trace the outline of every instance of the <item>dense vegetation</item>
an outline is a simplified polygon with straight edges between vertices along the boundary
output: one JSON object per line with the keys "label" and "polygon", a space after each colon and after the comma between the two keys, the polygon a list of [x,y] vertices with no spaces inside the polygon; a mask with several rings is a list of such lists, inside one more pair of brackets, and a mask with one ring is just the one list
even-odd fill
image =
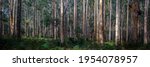
{"label": "dense vegetation", "polygon": [[144,46],[140,44],[136,44],[136,46],[131,44],[129,45],[124,45],[119,48],[116,48],[115,43],[113,41],[107,42],[105,42],[103,46],[102,46],[98,44],[93,41],[89,40],[85,40],[82,38],[81,38],[77,40],[72,39],[74,38],[66,39],[65,38],[65,43],[62,45],[61,46],[60,40],[51,40],[43,38],[40,39],[38,38],[39,39],[35,38],[36,39],[30,38],[26,39],[25,37],[25,39],[23,38],[20,40],[12,38],[3,38],[5,39],[0,39],[1,43],[0,41],[1,45],[0,44],[1,49],[6,49],[4,50],[8,49],[14,50],[18,49],[16,50],[40,50],[38,49],[43,50],[119,50],[117,49],[122,50],[120,49],[127,50],[148,50],[150,49],[150,45],[146,45]]}
{"label": "dense vegetation", "polygon": [[0,49],[10,49],[15,50],[19,49],[26,50],[39,50],[37,49],[46,50],[81,50],[114,50],[118,49],[129,50],[135,49],[136,50],[142,49],[142,50],[146,49],[150,49],[150,44],[149,46],[150,40],[150,18],[150,13],[149,0],[0,0]]}

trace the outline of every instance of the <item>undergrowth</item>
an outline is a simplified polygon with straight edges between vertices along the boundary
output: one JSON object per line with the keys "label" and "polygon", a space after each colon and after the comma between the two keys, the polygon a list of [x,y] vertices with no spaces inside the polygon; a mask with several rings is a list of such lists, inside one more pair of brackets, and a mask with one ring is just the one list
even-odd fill
{"label": "undergrowth", "polygon": [[[106,42],[102,45],[103,44],[98,44],[94,41],[82,38],[75,39],[73,38],[65,38],[65,42],[62,44],[61,44],[59,39],[54,40],[52,39],[48,39],[40,38],[42,39],[32,38],[24,38],[20,40],[12,38],[2,38],[4,39],[0,39],[0,49],[7,50],[115,50],[117,49],[114,42],[112,41]],[[133,44],[129,44],[127,45],[125,44],[120,47],[123,47],[118,50],[145,50],[150,49],[150,45],[145,45],[137,44],[131,45]]]}

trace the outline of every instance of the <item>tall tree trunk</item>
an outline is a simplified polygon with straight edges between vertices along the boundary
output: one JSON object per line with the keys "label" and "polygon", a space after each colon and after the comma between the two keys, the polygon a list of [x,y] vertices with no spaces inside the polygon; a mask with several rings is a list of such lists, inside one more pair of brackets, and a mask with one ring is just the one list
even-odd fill
{"label": "tall tree trunk", "polygon": [[148,12],[149,4],[149,0],[145,0],[145,5],[144,18],[144,44],[148,44],[148,35],[147,28],[148,16]]}
{"label": "tall tree trunk", "polygon": [[35,35],[35,31],[36,25],[35,26],[36,22],[36,11],[35,7],[36,3],[35,5],[36,0],[35,2],[34,0],[33,5],[33,20],[32,27],[33,25],[32,32],[32,37],[36,36]]}
{"label": "tall tree trunk", "polygon": [[126,27],[126,43],[128,43],[129,35],[129,4],[130,0],[127,0],[127,14]]}
{"label": "tall tree trunk", "polygon": [[66,30],[67,36],[67,37],[71,37],[69,35],[69,29],[70,31],[69,26],[70,28],[69,22],[70,18],[69,17],[69,6],[70,8],[69,4],[69,0],[66,0],[66,19],[67,25],[66,23],[66,28],[67,32]]}
{"label": "tall tree trunk", "polygon": [[82,31],[84,38],[86,36],[85,27],[86,27],[85,24],[86,24],[85,19],[85,15],[86,17],[85,12],[85,0],[83,0],[83,16],[82,27]]}
{"label": "tall tree trunk", "polygon": [[[69,27],[70,33],[70,37],[73,37],[73,25],[71,21],[72,16],[69,14],[70,19],[69,22]],[[71,13],[72,12],[71,8],[71,4],[70,7],[69,12]]]}
{"label": "tall tree trunk", "polygon": [[98,34],[99,36],[98,39],[99,37],[98,42],[101,44],[105,43],[104,42],[104,26],[103,17],[104,19],[103,14],[103,2],[104,4],[103,0],[100,0],[99,3],[100,5],[99,9],[100,7],[99,12],[99,22],[98,27],[99,25],[98,30]]}
{"label": "tall tree trunk", "polygon": [[96,4],[97,6],[96,10],[97,12],[97,23],[96,26],[97,24],[96,31],[97,29],[96,34],[96,42],[99,43],[99,0],[97,0]]}
{"label": "tall tree trunk", "polygon": [[103,39],[106,39],[105,33],[106,35],[105,31],[106,29],[105,25],[106,27],[106,19],[105,21],[106,17],[106,0],[103,0],[102,8],[103,10],[103,18],[102,16],[103,20],[102,18],[103,24],[103,29],[104,27],[103,32]]}
{"label": "tall tree trunk", "polygon": [[19,38],[20,40],[21,36],[21,17],[22,19],[21,10],[22,4],[22,0],[18,0],[18,6],[17,10],[18,8],[17,13],[17,38]]}
{"label": "tall tree trunk", "polygon": [[76,29],[77,17],[77,0],[74,0],[74,18],[73,29],[73,33],[75,39],[76,37]]}
{"label": "tall tree trunk", "polygon": [[139,43],[139,36],[138,32],[139,28],[138,30],[139,22],[139,17],[140,9],[139,4],[139,0],[132,0],[132,2],[130,6],[131,15],[132,19],[132,32],[133,30],[132,39],[131,40],[133,44],[135,44]]}
{"label": "tall tree trunk", "polygon": [[88,7],[89,9],[89,4],[88,6],[89,0],[86,0],[86,13],[85,11],[86,15],[85,13],[86,18],[85,16],[86,21],[85,19],[86,24],[86,28],[85,26],[86,32],[85,31],[86,35],[85,37],[88,38],[89,34],[88,36],[89,32],[89,17],[88,19],[89,12]]}
{"label": "tall tree trunk", "polygon": [[10,3],[9,8],[10,13],[9,11],[10,15],[9,18],[10,16],[10,35],[13,36],[14,34],[14,25],[15,27],[14,23],[15,25],[14,20],[14,15],[13,17],[14,13],[14,8],[13,10],[14,4],[14,0],[10,0],[9,3]]}
{"label": "tall tree trunk", "polygon": [[56,39],[57,35],[56,22],[56,0],[53,0],[53,14],[54,26],[54,39]]}
{"label": "tall tree trunk", "polygon": [[121,21],[120,19],[120,38],[121,46],[125,40],[124,41],[124,37],[125,33],[123,33],[124,31],[124,23],[125,19],[124,21],[125,13],[125,6],[124,1],[122,1],[120,7],[121,5],[120,12],[121,12],[120,17]]}
{"label": "tall tree trunk", "polygon": [[116,0],[116,19],[115,32],[115,42],[116,46],[119,46],[120,44],[120,9],[119,8],[120,4],[120,0]]}
{"label": "tall tree trunk", "polygon": [[13,18],[14,24],[14,31],[13,32],[15,33],[13,33],[16,37],[17,35],[17,10],[18,6],[17,8],[18,3],[17,5],[17,0],[14,0],[13,5],[13,14],[14,20]]}
{"label": "tall tree trunk", "polygon": [[63,19],[64,15],[64,11],[63,7],[64,5],[63,0],[61,0],[61,9],[60,13],[61,11],[60,15],[61,13],[61,17],[60,30],[60,34],[61,44],[65,43],[64,42],[64,17]]}
{"label": "tall tree trunk", "polygon": [[98,8],[97,4],[97,0],[94,0],[94,40],[96,40],[97,27],[97,6]]}
{"label": "tall tree trunk", "polygon": [[110,0],[110,4],[109,2],[110,6],[109,4],[110,11],[110,15],[109,24],[109,40],[113,39],[112,38],[111,34],[112,36],[112,20],[111,22],[112,18],[112,0]]}
{"label": "tall tree trunk", "polygon": [[2,14],[2,0],[0,0],[0,38],[2,35],[3,27]]}
{"label": "tall tree trunk", "polygon": [[65,21],[64,26],[64,37],[68,37],[68,0],[65,0],[64,3],[64,23]]}

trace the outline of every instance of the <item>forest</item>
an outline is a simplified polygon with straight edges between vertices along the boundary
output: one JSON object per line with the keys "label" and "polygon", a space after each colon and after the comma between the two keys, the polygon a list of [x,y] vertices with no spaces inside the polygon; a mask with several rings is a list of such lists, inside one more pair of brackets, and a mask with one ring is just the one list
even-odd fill
{"label": "forest", "polygon": [[150,9],[149,0],[0,0],[0,49],[3,50],[149,50],[150,48],[150,18]]}

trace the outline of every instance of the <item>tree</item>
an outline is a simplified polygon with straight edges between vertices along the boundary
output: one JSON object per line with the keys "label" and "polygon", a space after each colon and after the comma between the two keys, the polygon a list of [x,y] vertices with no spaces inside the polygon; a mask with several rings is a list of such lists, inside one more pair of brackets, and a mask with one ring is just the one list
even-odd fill
{"label": "tree", "polygon": [[57,31],[56,27],[57,29],[56,24],[56,0],[53,0],[53,14],[54,26],[54,39],[56,39],[57,35]]}
{"label": "tree", "polygon": [[139,42],[139,22],[140,24],[139,20],[140,18],[139,17],[141,13],[139,4],[139,0],[132,0],[131,5],[130,3],[129,7],[131,14],[131,26],[132,32],[133,32],[131,36],[132,37],[131,41],[133,41],[131,42],[135,44]]}
{"label": "tree", "polygon": [[2,0],[0,0],[0,38],[2,35],[3,27],[2,14]]}
{"label": "tree", "polygon": [[15,27],[14,23],[15,25],[14,20],[14,7],[13,9],[14,5],[14,2],[16,1],[12,0],[9,0],[10,6],[9,4],[9,9],[10,13],[9,11],[10,15],[9,13],[10,17],[9,15],[10,19],[10,35],[13,36],[14,34],[14,25]]}
{"label": "tree", "polygon": [[73,30],[73,34],[76,39],[76,29],[77,17],[77,0],[74,0],[74,17]]}
{"label": "tree", "polygon": [[103,17],[104,19],[103,14],[103,2],[104,4],[103,0],[100,0],[99,2],[100,6],[99,9],[100,7],[99,12],[99,17],[98,30],[98,42],[101,44],[105,43],[104,42],[104,26]]}
{"label": "tree", "polygon": [[127,15],[126,28],[126,42],[128,42],[128,41],[129,37],[128,39],[129,35],[129,4],[130,0],[127,0]]}
{"label": "tree", "polygon": [[18,0],[18,4],[17,13],[17,38],[21,38],[21,19],[22,17],[21,12],[22,6],[21,8],[22,4],[22,0]]}
{"label": "tree", "polygon": [[61,0],[61,9],[60,13],[61,11],[60,15],[61,13],[61,17],[60,30],[60,34],[61,44],[65,43],[64,42],[64,18],[63,20],[64,16],[64,11],[63,7],[64,5],[63,0]]}
{"label": "tree", "polygon": [[86,26],[85,23],[86,25],[85,19],[85,15],[86,17],[85,12],[85,0],[83,0],[83,16],[82,27],[82,31],[84,38],[86,35],[86,31],[85,30]]}
{"label": "tree", "polygon": [[116,0],[116,18],[115,31],[115,42],[116,46],[119,46],[120,42],[119,44],[120,40],[120,29],[119,31],[120,27],[120,9],[119,8],[120,4],[120,0]]}
{"label": "tree", "polygon": [[[94,0],[94,40],[96,40],[97,30],[97,19],[98,9],[97,11],[98,5],[97,7],[98,2],[97,1],[99,0]],[[84,12],[83,11],[83,13],[84,13]]]}
{"label": "tree", "polygon": [[109,0],[109,9],[110,7],[109,11],[110,9],[110,13],[109,26],[109,40],[113,39],[111,38],[112,36],[111,37],[112,33],[112,20],[111,22],[112,18],[112,0]]}
{"label": "tree", "polygon": [[97,8],[96,6],[97,15],[96,28],[96,40],[98,44],[99,42],[99,0],[97,0],[96,3]]}
{"label": "tree", "polygon": [[70,14],[69,9],[70,5],[69,4],[69,0],[66,0],[66,19],[67,25],[66,23],[66,28],[67,32],[66,30],[67,33],[67,37],[72,37],[68,34],[70,34],[70,30],[69,32],[71,26],[69,24],[70,17],[69,16],[69,12]]}
{"label": "tree", "polygon": [[88,14],[89,10],[88,11],[89,6],[89,0],[86,0],[86,10],[85,14],[86,12],[85,17],[85,23],[86,21],[85,29],[86,33],[85,31],[86,35],[85,37],[88,38],[89,34],[88,36],[89,31],[88,27],[89,29],[89,20],[88,16],[89,12]]}
{"label": "tree", "polygon": [[104,34],[106,34],[106,32],[104,32],[106,29],[105,24],[106,26],[106,19],[105,21],[106,17],[106,0],[103,0],[102,8],[103,10],[103,18],[102,19],[103,23],[103,27],[104,29],[103,30],[103,39],[105,39],[105,35]]}
{"label": "tree", "polygon": [[147,28],[148,16],[148,10],[149,4],[149,0],[145,0],[145,5],[144,18],[144,44],[148,44],[148,35]]}
{"label": "tree", "polygon": [[33,25],[32,32],[32,36],[34,37],[36,34],[36,29],[35,31],[36,25],[36,1],[33,1],[32,6],[33,4],[32,8],[33,6],[33,22],[32,27]]}

